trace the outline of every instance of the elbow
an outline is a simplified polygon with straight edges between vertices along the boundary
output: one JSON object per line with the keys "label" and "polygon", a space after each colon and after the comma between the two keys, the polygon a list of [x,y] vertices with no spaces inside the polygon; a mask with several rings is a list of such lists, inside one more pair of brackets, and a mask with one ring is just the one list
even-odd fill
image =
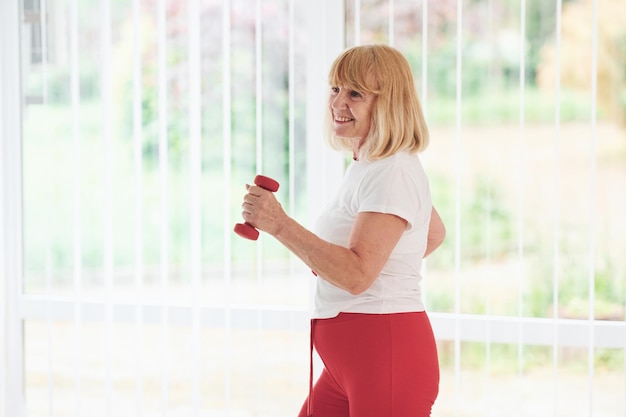
{"label": "elbow", "polygon": [[367,277],[363,277],[362,279],[353,281],[348,285],[346,285],[344,289],[352,295],[354,296],[358,296],[368,290],[375,279],[371,279]]}
{"label": "elbow", "polygon": [[359,286],[353,286],[351,287],[346,289],[350,294],[354,296],[358,296],[365,292],[367,289],[367,287]]}
{"label": "elbow", "polygon": [[354,286],[346,289],[350,294],[354,296],[358,296],[365,292],[369,287],[361,286]]}

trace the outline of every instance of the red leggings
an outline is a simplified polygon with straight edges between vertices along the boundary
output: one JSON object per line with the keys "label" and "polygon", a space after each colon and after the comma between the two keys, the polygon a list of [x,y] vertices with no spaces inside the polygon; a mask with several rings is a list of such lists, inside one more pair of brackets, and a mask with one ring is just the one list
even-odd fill
{"label": "red leggings", "polygon": [[313,417],[425,417],[430,416],[432,406],[438,394],[439,370],[436,346],[430,322],[425,311],[415,313],[369,314],[342,313],[331,319],[317,319],[312,321],[311,336],[315,347],[325,366],[310,395],[300,411],[299,417],[307,417],[309,411]]}

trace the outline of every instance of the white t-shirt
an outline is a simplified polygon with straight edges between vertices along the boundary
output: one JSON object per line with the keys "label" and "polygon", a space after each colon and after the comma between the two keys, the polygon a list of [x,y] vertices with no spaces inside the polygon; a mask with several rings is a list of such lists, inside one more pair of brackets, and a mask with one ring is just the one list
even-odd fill
{"label": "white t-shirt", "polygon": [[334,244],[347,247],[351,228],[359,212],[376,212],[393,214],[408,221],[407,227],[378,277],[368,290],[358,295],[353,295],[320,277],[317,278],[314,318],[331,318],[342,312],[381,314],[424,311],[420,288],[422,259],[425,252],[432,205],[428,180],[418,156],[402,152],[377,161],[354,161],[348,168],[336,195],[322,212],[316,223],[315,230],[319,237]]}

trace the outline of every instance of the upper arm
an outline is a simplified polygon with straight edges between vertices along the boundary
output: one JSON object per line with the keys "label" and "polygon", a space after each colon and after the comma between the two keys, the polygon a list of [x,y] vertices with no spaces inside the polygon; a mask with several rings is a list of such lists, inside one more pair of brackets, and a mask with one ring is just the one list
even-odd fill
{"label": "upper arm", "polygon": [[445,226],[439,214],[433,205],[432,208],[427,241],[427,247],[423,257],[427,256],[440,246],[443,242],[445,238],[446,234]]}
{"label": "upper arm", "polygon": [[357,216],[351,231],[349,239],[348,248],[356,254],[360,259],[361,271],[365,281],[359,284],[364,286],[363,290],[369,287],[378,276],[380,272],[386,263],[392,251],[398,242],[406,228],[407,224],[406,220],[395,215],[376,212],[360,212]]}

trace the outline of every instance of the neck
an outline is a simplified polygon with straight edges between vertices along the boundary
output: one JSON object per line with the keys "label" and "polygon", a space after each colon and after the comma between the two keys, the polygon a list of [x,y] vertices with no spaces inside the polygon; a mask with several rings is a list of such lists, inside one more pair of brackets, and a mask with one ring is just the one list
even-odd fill
{"label": "neck", "polygon": [[353,156],[353,160],[358,161],[359,159],[359,153],[361,142],[360,138],[354,138],[353,140],[352,138]]}

